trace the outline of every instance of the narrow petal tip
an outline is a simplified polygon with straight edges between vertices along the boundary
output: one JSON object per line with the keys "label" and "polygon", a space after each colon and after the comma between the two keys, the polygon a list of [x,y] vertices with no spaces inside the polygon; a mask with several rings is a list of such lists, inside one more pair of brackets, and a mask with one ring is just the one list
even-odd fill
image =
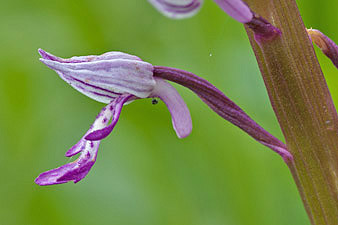
{"label": "narrow petal tip", "polygon": [[38,54],[39,53],[41,57],[45,58],[46,54],[47,55],[45,51],[43,49],[39,48],[38,50]]}
{"label": "narrow petal tip", "polygon": [[39,47],[38,52],[43,59],[48,60],[60,61],[59,62],[61,61],[61,58],[55,56],[50,53],[47,52],[40,48]]}
{"label": "narrow petal tip", "polygon": [[71,157],[79,153],[84,150],[84,149],[86,145],[86,143],[84,143],[83,137],[79,142],[70,148],[65,154],[66,157]]}

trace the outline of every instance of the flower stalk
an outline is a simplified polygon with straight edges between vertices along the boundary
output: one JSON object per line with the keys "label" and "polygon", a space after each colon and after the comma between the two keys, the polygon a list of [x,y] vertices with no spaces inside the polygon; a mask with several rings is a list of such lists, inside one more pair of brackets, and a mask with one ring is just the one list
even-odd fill
{"label": "flower stalk", "polygon": [[312,224],[321,225],[335,225],[338,221],[338,117],[328,88],[304,25],[294,0],[246,0],[250,8],[270,22],[281,31],[281,35],[270,41],[261,40],[257,41],[254,34],[247,25],[246,28],[249,38],[257,59],[271,102],[286,140],[287,147],[293,156],[294,160],[289,162],[288,165],[293,176]]}
{"label": "flower stalk", "polygon": [[294,159],[287,149],[285,144],[283,143],[264,129],[253,120],[238,106],[213,85],[200,77],[192,73],[178,69],[159,66],[154,66],[154,76],[177,83],[188,88],[198,95],[210,108],[220,116],[231,123],[243,130],[257,141],[271,149],[281,156],[286,163],[288,163]]}

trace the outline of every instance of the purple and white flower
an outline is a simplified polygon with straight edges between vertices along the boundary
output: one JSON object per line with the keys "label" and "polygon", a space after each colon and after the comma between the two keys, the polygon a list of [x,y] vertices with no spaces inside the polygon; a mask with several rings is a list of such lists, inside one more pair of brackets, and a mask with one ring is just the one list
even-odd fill
{"label": "purple and white flower", "polygon": [[[147,0],[164,15],[171,18],[178,19],[190,17],[196,14],[200,9],[203,3],[203,0]],[[216,4],[218,4],[220,8],[224,10],[227,14],[236,20],[242,23],[247,23],[251,21],[254,16],[250,9],[243,1],[239,0],[214,0]]]}
{"label": "purple and white flower", "polygon": [[39,52],[42,57],[40,60],[50,68],[56,71],[60,77],[78,91],[97,101],[108,104],[103,108],[90,128],[77,144],[68,150],[65,156],[70,157],[80,153],[79,159],[55,169],[50,170],[39,175],[35,182],[40,185],[48,185],[65,183],[71,181],[77,182],[84,178],[95,163],[100,141],[111,133],[119,118],[123,105],[131,101],[143,98],[160,98],[166,105],[170,112],[174,129],[179,138],[183,138],[189,135],[192,129],[192,124],[189,110],[175,88],[163,79],[153,77],[153,66],[143,61],[138,57],[119,52],[110,52],[97,56],[88,56],[74,57],[67,59],[63,59],[39,49]]}
{"label": "purple and white flower", "polygon": [[111,133],[119,118],[124,104],[142,98],[160,98],[165,103],[169,110],[172,118],[172,123],[178,137],[183,138],[189,135],[192,129],[190,113],[186,105],[174,87],[169,84],[167,80],[174,82],[192,90],[199,97],[215,112],[223,118],[241,129],[262,144],[268,147],[281,156],[287,162],[294,158],[288,151],[285,144],[269,133],[253,120],[238,106],[214,86],[207,81],[189,72],[174,68],[155,66],[143,61],[138,57],[119,52],[111,52],[98,56],[91,56],[73,57],[69,59],[63,59],[52,55],[40,49],[41,61],[59,74],[59,76],[77,90],[93,99],[108,105],[103,108],[92,125],[79,142],[66,152],[66,156],[69,157],[80,154],[78,159],[63,166],[50,170],[39,175],[35,182],[40,185],[48,185],[65,183],[71,181],[78,182],[86,176],[96,160],[100,141]]}

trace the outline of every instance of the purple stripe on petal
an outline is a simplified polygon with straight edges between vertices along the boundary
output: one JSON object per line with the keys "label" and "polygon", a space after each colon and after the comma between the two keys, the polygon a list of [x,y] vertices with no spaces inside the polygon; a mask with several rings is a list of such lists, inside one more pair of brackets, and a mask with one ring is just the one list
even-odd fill
{"label": "purple stripe on petal", "polygon": [[[106,137],[111,133],[117,122],[120,116],[121,111],[124,104],[125,103],[132,97],[132,95],[129,95],[125,96],[121,96],[117,98],[108,105],[109,109],[112,113],[112,121],[110,125],[102,129],[94,131],[85,136],[85,139],[88,140],[95,141],[100,140]],[[103,121],[107,121],[105,117]]]}
{"label": "purple stripe on petal", "polygon": [[53,55],[41,49],[37,49],[42,58],[49,60],[56,61],[62,63],[75,63],[88,62],[102,60],[124,59],[143,61],[138,57],[133,55],[132,55],[120,52],[108,52],[101,55],[80,56],[75,56],[68,59],[64,59]]}
{"label": "purple stripe on petal", "polygon": [[83,143],[84,141],[82,138],[80,141],[68,150],[65,154],[66,157],[71,157],[79,153],[84,150],[85,146],[85,143]]}
{"label": "purple stripe on petal", "polygon": [[154,7],[164,15],[170,18],[177,19],[181,19],[190,17],[196,14],[200,9],[202,5],[203,1],[204,0],[148,0]]}
{"label": "purple stripe on petal", "polygon": [[165,103],[169,110],[172,118],[172,123],[178,137],[183,138],[187,137],[191,133],[192,127],[192,123],[190,113],[188,108],[183,100],[177,91],[174,87],[164,80],[160,78],[155,78],[156,82],[155,88],[151,96],[154,97],[158,97]]}
{"label": "purple stripe on petal", "polygon": [[253,14],[250,9],[243,1],[239,0],[214,0],[219,6],[221,8],[230,16],[239,22],[243,23],[247,23],[250,22],[253,17]]}
{"label": "purple stripe on petal", "polygon": [[77,165],[74,163],[71,163],[64,165],[55,169],[51,170],[45,172],[40,174],[35,180],[35,183],[41,186],[49,185],[60,184],[68,182],[69,181],[62,180],[62,181],[57,179],[69,171],[70,171]]}
{"label": "purple stripe on petal", "polygon": [[120,95],[106,94],[90,90],[89,89],[82,86],[78,84],[72,84],[73,87],[80,92],[85,95],[97,101],[105,103],[109,103],[110,102],[114,99]]}
{"label": "purple stripe on petal", "polygon": [[105,89],[101,87],[96,86],[85,82],[75,78],[73,78],[73,80],[83,84],[84,85],[85,85],[89,87],[93,87],[91,88],[97,89],[102,91],[107,92],[111,94],[118,95],[122,94],[120,93],[119,93],[106,89]]}
{"label": "purple stripe on petal", "polygon": [[122,59],[98,61],[94,62],[74,63],[62,63],[55,61],[40,59],[42,62],[55,71],[64,78],[70,77],[75,78],[91,85],[105,89],[109,89],[113,92],[124,93],[129,93],[142,98],[148,97],[154,87],[155,83],[153,76],[153,66],[148,63],[140,61],[135,61]]}
{"label": "purple stripe on petal", "polygon": [[76,89],[89,97],[101,102],[108,103],[119,94],[131,94],[141,98],[148,97],[155,85],[155,81],[153,77],[153,66],[150,64],[141,60],[138,57],[119,52],[109,52],[99,56],[89,56],[73,57],[69,59],[62,59],[40,49],[38,50],[42,57],[41,61],[50,68],[56,71],[60,77]]}
{"label": "purple stripe on petal", "polygon": [[54,169],[42,173],[36,178],[35,183],[42,186],[49,185],[60,184],[65,183],[70,181],[74,181],[74,184],[78,182],[86,176],[94,164],[96,160],[97,153],[100,142],[96,142],[92,148],[87,140],[85,149],[81,153],[80,157],[75,161]]}

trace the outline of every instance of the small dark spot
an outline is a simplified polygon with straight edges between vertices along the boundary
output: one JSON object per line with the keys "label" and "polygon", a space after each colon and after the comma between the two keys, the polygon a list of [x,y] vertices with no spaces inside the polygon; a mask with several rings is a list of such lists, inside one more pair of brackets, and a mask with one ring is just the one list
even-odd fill
{"label": "small dark spot", "polygon": [[158,104],[158,100],[156,99],[152,99],[152,104],[154,105]]}

